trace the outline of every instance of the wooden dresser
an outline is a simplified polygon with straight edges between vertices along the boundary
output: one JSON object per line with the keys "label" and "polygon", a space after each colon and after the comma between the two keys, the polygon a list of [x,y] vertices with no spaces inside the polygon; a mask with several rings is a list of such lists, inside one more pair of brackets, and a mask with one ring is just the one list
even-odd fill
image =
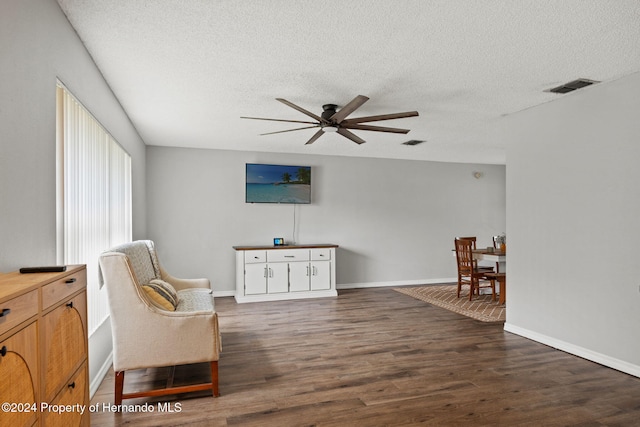
{"label": "wooden dresser", "polygon": [[89,399],[86,270],[84,265],[68,266],[66,272],[23,274],[16,272],[0,275],[0,402],[3,406],[0,414],[1,426],[89,426]]}

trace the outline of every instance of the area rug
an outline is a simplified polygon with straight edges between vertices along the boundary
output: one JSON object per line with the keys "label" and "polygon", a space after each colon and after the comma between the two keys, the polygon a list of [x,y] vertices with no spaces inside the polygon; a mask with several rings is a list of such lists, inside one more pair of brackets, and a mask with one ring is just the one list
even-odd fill
{"label": "area rug", "polygon": [[472,301],[469,301],[468,294],[464,295],[464,288],[461,297],[457,299],[457,285],[436,285],[432,286],[413,286],[393,289],[396,291],[431,304],[483,322],[505,322],[506,314],[505,306],[491,300],[491,295],[485,295],[475,296]]}

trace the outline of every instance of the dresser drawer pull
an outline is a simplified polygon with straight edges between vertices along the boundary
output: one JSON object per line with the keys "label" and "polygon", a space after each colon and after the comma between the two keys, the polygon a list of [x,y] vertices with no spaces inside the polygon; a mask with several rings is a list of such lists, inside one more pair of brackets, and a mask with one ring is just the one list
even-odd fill
{"label": "dresser drawer pull", "polygon": [[10,314],[11,310],[12,309],[6,308],[4,308],[0,313],[0,317],[3,317],[9,314]]}
{"label": "dresser drawer pull", "polygon": [[71,382],[73,383],[68,384],[68,387],[74,389],[75,387],[75,382]]}
{"label": "dresser drawer pull", "polygon": [[65,281],[66,284],[71,284],[76,282],[76,278],[71,278]]}
{"label": "dresser drawer pull", "polygon": [[7,353],[7,348],[6,346],[2,346],[2,348],[0,350],[0,354],[3,358]]}
{"label": "dresser drawer pull", "polygon": [[71,308],[73,308],[73,301],[70,302],[66,304],[66,307]]}
{"label": "dresser drawer pull", "polygon": [[283,257],[288,258],[295,258],[295,255],[286,255]]}

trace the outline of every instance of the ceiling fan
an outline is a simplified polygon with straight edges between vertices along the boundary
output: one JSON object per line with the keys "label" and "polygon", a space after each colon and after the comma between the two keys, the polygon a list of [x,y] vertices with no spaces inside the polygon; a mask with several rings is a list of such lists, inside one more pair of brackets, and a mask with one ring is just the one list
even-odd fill
{"label": "ceiling fan", "polygon": [[347,119],[347,117],[366,102],[369,98],[362,95],[358,95],[341,109],[337,111],[338,106],[334,104],[327,104],[323,105],[323,113],[319,116],[306,110],[282,98],[276,98],[276,100],[314,119],[316,122],[292,120],[251,117],[240,117],[246,119],[263,120],[296,123],[310,124],[311,126],[260,134],[267,135],[313,128],[320,128],[305,144],[311,144],[314,142],[326,132],[336,132],[358,144],[366,142],[348,129],[408,134],[409,130],[403,129],[368,125],[363,123],[417,116],[419,115],[417,111],[370,116]]}

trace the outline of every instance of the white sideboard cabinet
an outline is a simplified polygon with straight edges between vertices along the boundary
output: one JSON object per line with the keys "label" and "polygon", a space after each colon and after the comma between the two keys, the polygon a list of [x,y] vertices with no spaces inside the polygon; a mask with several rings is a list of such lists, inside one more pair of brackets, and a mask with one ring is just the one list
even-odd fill
{"label": "white sideboard cabinet", "polygon": [[261,246],[234,246],[236,253],[236,289],[235,298],[237,303],[337,296],[335,276],[336,256],[336,249],[339,245],[329,244],[314,244],[308,245]]}

